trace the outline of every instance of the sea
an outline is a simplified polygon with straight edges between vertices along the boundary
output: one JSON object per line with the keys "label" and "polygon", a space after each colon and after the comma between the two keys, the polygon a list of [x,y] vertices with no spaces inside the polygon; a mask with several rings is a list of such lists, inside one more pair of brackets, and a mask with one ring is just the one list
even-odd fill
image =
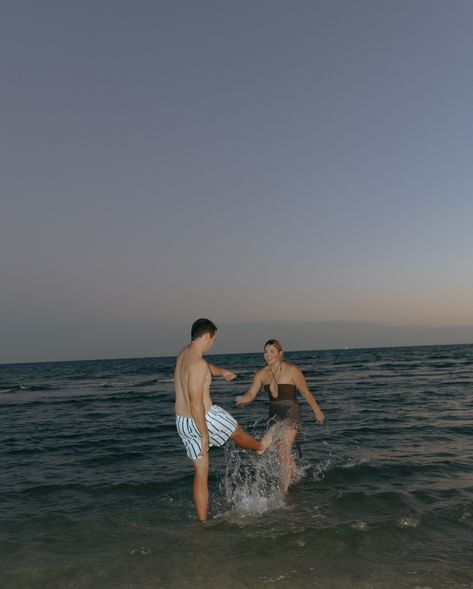
{"label": "sea", "polygon": [[[210,450],[210,511],[208,523],[197,523],[192,498],[193,469],[175,430],[172,381],[175,357],[166,357],[0,365],[0,589],[257,589],[315,588],[328,589],[426,589],[473,588],[473,345],[291,351],[285,359],[298,365],[325,415],[324,425],[316,423],[306,401],[300,396],[303,418],[295,452],[299,476],[287,495],[280,493],[277,454],[273,447],[262,457],[229,444]],[[260,438],[267,429],[268,400],[263,392],[246,408],[236,409],[234,397],[246,391],[257,368],[265,364],[261,354],[209,355],[209,361],[238,373],[235,381],[213,380],[213,401],[230,411],[250,433]]]}

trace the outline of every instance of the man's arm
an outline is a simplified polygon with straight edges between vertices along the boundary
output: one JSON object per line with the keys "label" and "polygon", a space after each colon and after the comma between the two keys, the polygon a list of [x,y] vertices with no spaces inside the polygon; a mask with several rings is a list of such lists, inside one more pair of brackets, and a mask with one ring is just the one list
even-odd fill
{"label": "man's arm", "polygon": [[325,418],[324,414],[320,408],[317,402],[309,390],[302,372],[297,366],[293,366],[293,374],[292,374],[294,382],[297,388],[301,393],[304,397],[310,406],[314,414],[315,419],[318,423],[322,424]]}
{"label": "man's arm", "polygon": [[205,418],[205,409],[203,399],[205,378],[208,370],[206,361],[202,360],[193,364],[189,369],[187,387],[189,396],[191,415],[201,435],[201,442],[202,446],[201,457],[207,453],[209,445],[209,436]]}
{"label": "man's arm", "polygon": [[224,368],[220,368],[208,362],[209,363],[207,363],[211,373],[211,375],[215,377],[222,376],[225,380],[230,381],[235,379],[237,375],[231,371]]}

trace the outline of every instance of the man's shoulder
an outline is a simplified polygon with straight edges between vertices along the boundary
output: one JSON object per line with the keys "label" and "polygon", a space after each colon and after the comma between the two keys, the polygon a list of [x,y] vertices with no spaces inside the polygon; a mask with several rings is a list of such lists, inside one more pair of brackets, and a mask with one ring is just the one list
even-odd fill
{"label": "man's shoulder", "polygon": [[182,364],[185,364],[187,370],[209,370],[208,364],[203,358],[187,347],[182,350],[178,357]]}
{"label": "man's shoulder", "polygon": [[189,365],[191,365],[200,369],[203,369],[210,370],[209,365],[206,360],[201,357],[197,356],[196,356],[189,359]]}
{"label": "man's shoulder", "polygon": [[180,352],[178,356],[178,359],[186,360],[187,361],[191,361],[195,359],[199,359],[200,358],[195,352],[189,345],[186,345]]}

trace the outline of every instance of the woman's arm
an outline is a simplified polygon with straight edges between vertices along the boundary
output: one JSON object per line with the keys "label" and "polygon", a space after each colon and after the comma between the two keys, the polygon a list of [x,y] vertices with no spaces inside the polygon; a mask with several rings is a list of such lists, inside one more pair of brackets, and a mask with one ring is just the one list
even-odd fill
{"label": "woman's arm", "polygon": [[298,367],[293,365],[292,370],[292,375],[294,382],[297,388],[301,393],[304,397],[310,406],[314,414],[315,419],[318,423],[322,424],[325,418],[325,416],[314,397],[310,392],[307,386],[304,376],[302,372]]}
{"label": "woman's arm", "polygon": [[239,407],[251,403],[255,398],[259,392],[263,385],[262,375],[264,369],[260,369],[262,370],[257,371],[253,379],[253,381],[249,389],[244,395],[240,395],[235,398],[236,404]]}

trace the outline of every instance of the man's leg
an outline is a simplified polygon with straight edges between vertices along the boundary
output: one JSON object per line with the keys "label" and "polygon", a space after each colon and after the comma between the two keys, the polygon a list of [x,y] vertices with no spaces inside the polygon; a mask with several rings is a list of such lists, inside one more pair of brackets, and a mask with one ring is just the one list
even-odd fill
{"label": "man's leg", "polygon": [[193,494],[196,512],[199,521],[204,522],[207,520],[208,510],[208,500],[209,496],[208,489],[208,479],[209,461],[208,452],[206,455],[197,460],[193,460],[194,471],[195,471],[194,475]]}
{"label": "man's leg", "polygon": [[256,451],[259,454],[263,454],[268,447],[271,443],[272,439],[272,434],[269,430],[265,435],[260,441],[254,438],[249,434],[238,424],[235,430],[230,437],[239,447]]}

